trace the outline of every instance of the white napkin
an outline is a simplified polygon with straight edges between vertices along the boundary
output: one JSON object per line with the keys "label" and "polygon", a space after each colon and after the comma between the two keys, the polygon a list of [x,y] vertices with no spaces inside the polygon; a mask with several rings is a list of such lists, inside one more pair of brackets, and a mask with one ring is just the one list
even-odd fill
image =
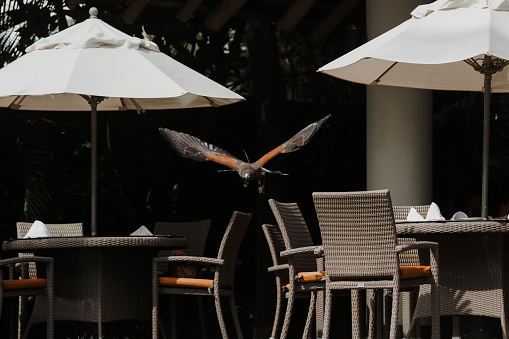
{"label": "white napkin", "polygon": [[419,214],[416,209],[412,207],[409,212],[407,218],[408,221],[421,221],[426,220],[422,217],[423,216]]}
{"label": "white napkin", "polygon": [[38,220],[36,220],[32,225],[28,232],[26,234],[23,238],[33,238],[46,237],[50,237],[51,235],[49,231],[44,223]]}
{"label": "white napkin", "polygon": [[441,214],[440,210],[437,204],[433,202],[432,202],[429,209],[427,214],[426,219],[427,220],[433,221],[434,220],[445,220],[445,219]]}
{"label": "white napkin", "polygon": [[465,213],[461,211],[456,212],[453,216],[452,216],[450,220],[461,220],[469,218],[467,217],[469,216]]}
{"label": "white napkin", "polygon": [[130,236],[153,236],[153,232],[152,234],[143,224],[142,226],[137,229],[137,230],[130,234]]}

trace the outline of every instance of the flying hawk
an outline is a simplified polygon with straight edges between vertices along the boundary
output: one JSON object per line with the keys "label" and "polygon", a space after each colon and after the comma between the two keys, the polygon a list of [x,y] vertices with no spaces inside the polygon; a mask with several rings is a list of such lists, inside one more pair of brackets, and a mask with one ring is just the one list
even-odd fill
{"label": "flying hawk", "polygon": [[263,187],[262,178],[265,172],[286,175],[280,172],[268,170],[262,166],[280,153],[289,153],[297,150],[306,145],[323,124],[330,116],[330,114],[320,120],[309,125],[303,129],[287,141],[263,156],[254,163],[245,162],[237,158],[226,151],[214,145],[200,140],[194,136],[164,128],[159,128],[159,132],[164,139],[168,141],[177,154],[183,157],[190,158],[197,161],[212,161],[218,163],[238,172],[246,188],[250,181],[257,179],[260,193],[263,193]]}

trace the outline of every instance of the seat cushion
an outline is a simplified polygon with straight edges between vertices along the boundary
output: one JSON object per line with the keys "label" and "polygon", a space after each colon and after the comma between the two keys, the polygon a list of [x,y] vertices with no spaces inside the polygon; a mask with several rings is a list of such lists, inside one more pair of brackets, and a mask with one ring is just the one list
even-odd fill
{"label": "seat cushion", "polygon": [[325,271],[314,271],[310,272],[299,272],[296,277],[297,282],[315,282],[326,279],[325,278]]}
{"label": "seat cushion", "polygon": [[4,280],[2,281],[3,289],[6,290],[24,289],[35,288],[45,288],[47,284],[47,280],[39,278],[40,279],[24,279],[8,280]]}
{"label": "seat cushion", "polygon": [[210,279],[183,278],[171,277],[159,277],[159,286],[164,287],[177,287],[200,288],[205,288],[205,289],[209,287],[213,284],[214,280]]}
{"label": "seat cushion", "polygon": [[[325,271],[314,271],[310,272],[299,272],[296,277],[297,282],[301,283],[312,282],[317,282],[321,281],[325,279]],[[283,291],[284,292],[288,292],[290,284],[286,284],[286,285],[282,287]]]}
{"label": "seat cushion", "polygon": [[430,276],[431,274],[431,267],[429,266],[400,266],[400,279],[406,279],[423,277]]}

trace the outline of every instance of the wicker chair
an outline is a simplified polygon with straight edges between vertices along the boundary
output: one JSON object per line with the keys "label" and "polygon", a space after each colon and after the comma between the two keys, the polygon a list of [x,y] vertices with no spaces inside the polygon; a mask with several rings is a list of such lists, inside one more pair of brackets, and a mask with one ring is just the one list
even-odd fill
{"label": "wicker chair", "polygon": [[[48,299],[47,322],[47,338],[52,339],[54,334],[53,309],[53,259],[48,257],[32,256],[27,256],[4,259],[0,260],[0,279],[1,283],[0,290],[0,316],[4,297],[16,297],[23,296],[42,295]],[[45,264],[46,270],[45,278],[34,279],[21,277],[15,277],[14,273],[16,264],[25,264],[30,262]],[[8,278],[4,280],[3,273],[3,268],[8,267],[9,271]],[[24,337],[26,337],[28,330],[27,328]]]}
{"label": "wicker chair", "polygon": [[282,234],[278,226],[265,224],[262,227],[270,250],[273,263],[273,266],[269,267],[267,271],[275,273],[276,291],[276,308],[271,336],[271,339],[275,339],[279,331],[279,329],[282,306],[282,302],[285,297],[283,289],[289,283],[288,262],[287,257],[280,257],[280,252],[285,251],[285,246]]}
{"label": "wicker chair", "polygon": [[[243,238],[253,215],[235,211],[224,234],[218,253],[217,258],[212,258],[185,256],[180,256],[158,257],[153,259],[152,272],[153,283],[152,298],[152,339],[158,339],[158,298],[160,294],[193,295],[205,295],[214,297],[217,316],[223,338],[228,338],[228,334],[222,312],[221,305],[221,297],[229,297],[231,311],[238,338],[243,338],[236,310],[234,296],[234,279],[237,255]],[[167,262],[178,263],[178,262],[216,265],[214,280],[208,279],[177,278],[175,277],[160,277],[158,274],[158,267],[160,262]]]}
{"label": "wicker chair", "polygon": [[[316,308],[316,297],[318,291],[323,291],[325,287],[324,280],[323,263],[320,259],[323,254],[321,246],[315,246],[310,236],[308,228],[299,208],[296,203],[280,203],[270,198],[269,204],[278,223],[285,245],[286,250],[279,253],[283,257],[288,257],[289,281],[288,291],[285,295],[287,299],[287,306],[280,338],[285,339],[288,334],[295,298],[306,296],[310,298],[310,303],[306,322],[303,334],[303,338],[307,338],[311,330],[311,322],[314,314],[321,311],[320,307]],[[316,318],[321,318],[318,313]]]}
{"label": "wicker chair", "polygon": [[[397,320],[399,304],[399,293],[402,288],[430,283],[432,292],[432,338],[440,338],[440,319],[438,283],[438,244],[431,242],[418,242],[401,245],[397,244],[394,214],[388,189],[377,191],[333,193],[334,192],[314,192],[313,197],[322,237],[325,260],[326,282],[326,302],[323,339],[328,339],[331,320],[332,291],[346,289],[354,290],[367,289],[392,289],[393,297],[390,330],[390,339],[396,339]],[[400,266],[398,254],[411,249],[430,249],[430,266]],[[359,302],[352,297],[352,337],[358,337],[359,330],[358,326]]]}
{"label": "wicker chair", "polygon": [[[65,223],[63,224],[45,224],[49,232],[52,237],[68,237],[83,236],[83,223]],[[29,308],[29,301],[26,296],[21,296],[19,303],[19,311],[18,326],[20,331],[20,335],[22,335],[21,329],[24,328],[29,319],[28,316],[27,308]],[[17,238],[23,238],[28,232],[33,224],[28,222],[16,222]],[[28,277],[32,279],[37,279],[37,270],[34,262],[29,262],[28,267]],[[33,253],[19,253],[19,257],[33,256]],[[28,331],[30,326],[26,326]]]}
{"label": "wicker chair", "polygon": [[[188,256],[202,257],[204,253],[206,243],[211,224],[211,219],[202,220],[189,222],[166,222],[158,221],[155,223],[153,231],[154,235],[174,235],[183,236],[188,239],[188,245],[185,250],[185,254]],[[171,334],[172,338],[177,338],[177,305],[176,298],[172,297],[170,301],[171,313]],[[201,338],[206,338],[205,325],[202,300],[199,297],[197,301],[199,322],[201,331]],[[159,251],[158,255],[159,257],[170,256],[172,251]],[[159,269],[163,270],[167,267],[167,263],[161,263]],[[200,271],[197,271],[197,278],[201,278]]]}
{"label": "wicker chair", "polygon": [[[45,224],[49,232],[52,237],[66,237],[83,236],[83,223],[67,223],[65,224]],[[27,222],[16,222],[17,232],[17,238],[23,238],[27,234],[32,224]],[[37,278],[36,266],[32,261],[29,265],[29,277],[33,279]],[[32,256],[32,253],[20,253],[19,256]]]}
{"label": "wicker chair", "polygon": [[[415,288],[409,288],[408,290],[401,294],[402,308],[402,321],[403,333],[409,333],[415,327],[412,318],[415,308],[419,289],[417,285]],[[414,206],[393,206],[394,216],[395,220],[406,220],[410,209],[414,208],[424,219],[428,212],[430,205],[416,205]],[[399,254],[400,265],[407,266],[420,265],[419,253],[417,249],[413,249]],[[416,239],[412,237],[398,237],[398,245],[404,245],[411,242],[416,242]]]}

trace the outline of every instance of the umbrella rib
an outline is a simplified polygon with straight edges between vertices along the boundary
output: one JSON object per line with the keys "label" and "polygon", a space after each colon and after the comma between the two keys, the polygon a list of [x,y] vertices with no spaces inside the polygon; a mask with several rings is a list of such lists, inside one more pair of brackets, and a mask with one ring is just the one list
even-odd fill
{"label": "umbrella rib", "polygon": [[213,100],[206,96],[203,96],[210,104],[213,107],[218,107],[220,106],[213,101]]}
{"label": "umbrella rib", "polygon": [[136,108],[138,114],[145,113],[146,113],[144,109],[134,100],[136,99],[130,98],[129,99],[133,104]]}
{"label": "umbrella rib", "polygon": [[494,74],[503,70],[503,68],[509,64],[509,61],[501,58],[496,57],[489,55],[485,55],[484,58],[480,58],[476,59],[474,58],[470,58],[463,61],[471,66],[476,71],[482,74]]}
{"label": "umbrella rib", "polygon": [[[13,109],[20,109],[22,101],[26,98],[26,95],[22,96],[16,96],[16,98],[9,104],[8,108]],[[19,102],[18,100],[19,98]]]}
{"label": "umbrella rib", "polygon": [[394,62],[391,66],[386,69],[380,76],[368,85],[376,85],[380,82],[382,77],[388,73],[398,62]]}

